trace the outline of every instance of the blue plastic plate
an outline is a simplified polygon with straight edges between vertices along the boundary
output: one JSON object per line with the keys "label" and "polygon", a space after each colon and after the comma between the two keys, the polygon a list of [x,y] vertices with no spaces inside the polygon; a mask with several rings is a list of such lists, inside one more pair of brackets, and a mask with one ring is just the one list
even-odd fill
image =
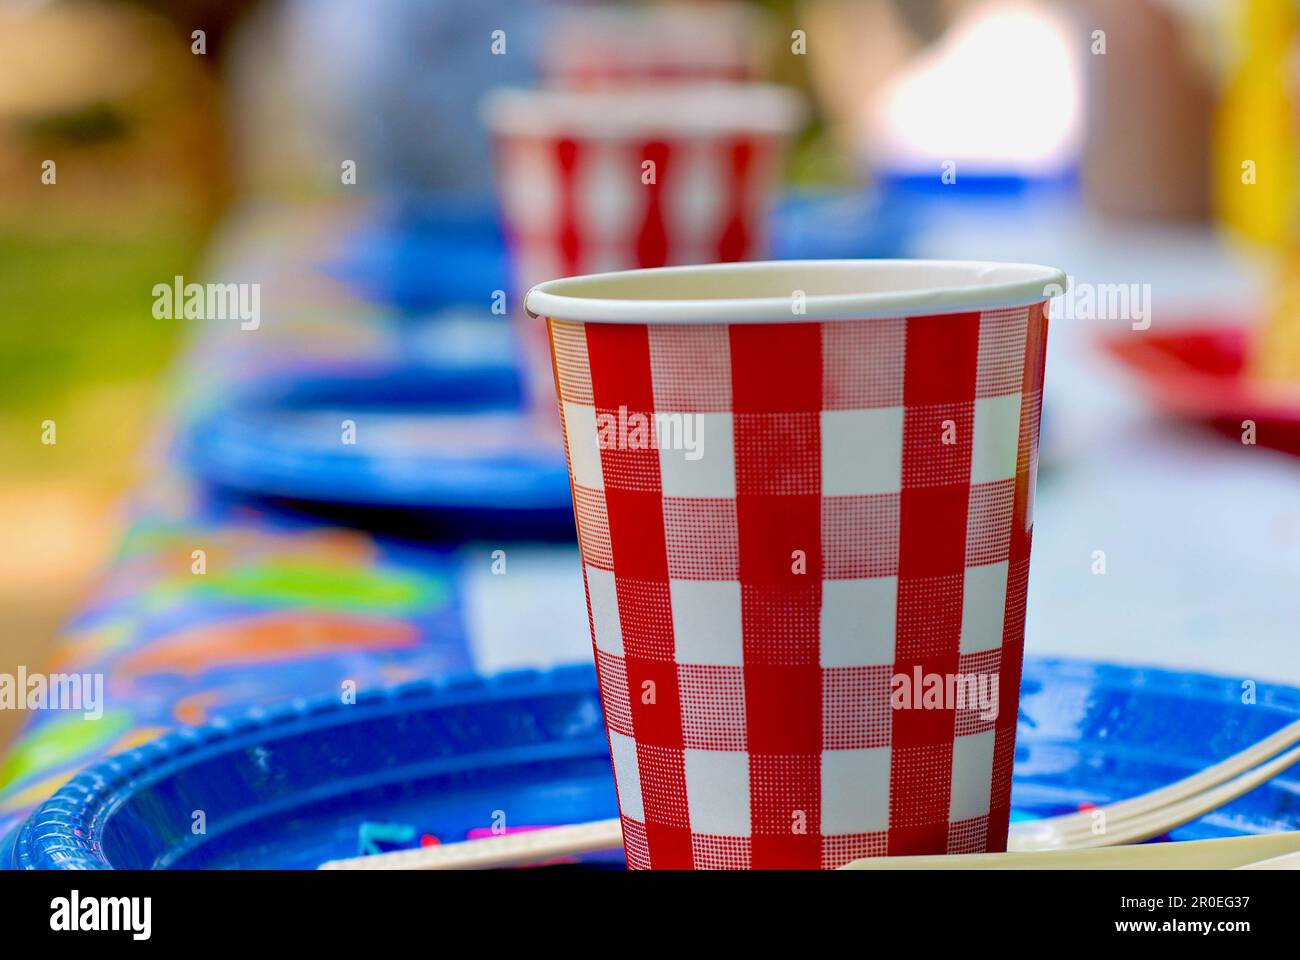
{"label": "blue plastic plate", "polygon": [[493,195],[442,195],[385,207],[348,237],[342,252],[323,267],[326,272],[350,284],[373,301],[392,305],[400,311],[416,313],[450,305],[488,304],[494,290],[505,289],[507,273],[504,240],[499,223]]}
{"label": "blue plastic plate", "polygon": [[793,190],[782,196],[772,212],[769,232],[771,239],[771,256],[775,259],[823,259],[896,258],[908,255],[916,224],[913,212],[904,204],[893,203],[890,195],[856,190]]}
{"label": "blue plastic plate", "polygon": [[[175,733],[82,771],[0,846],[0,863],[20,868],[305,868],[357,853],[362,823],[404,824],[447,843],[504,820],[505,826],[554,825],[616,816],[616,801],[593,671],[585,667],[404,687],[342,705],[336,701],[295,704]],[[1070,661],[1028,659],[1025,666],[1013,792],[1014,819],[1050,815],[1138,794],[1187,775],[1254,742],[1300,716],[1300,689],[1260,686],[1255,703],[1243,704],[1240,683],[1229,679]],[[1177,840],[1294,829],[1300,819],[1300,775],[1291,771],[1212,814],[1171,834]],[[205,832],[193,830],[200,811]]]}
{"label": "blue plastic plate", "polygon": [[[477,370],[434,378],[422,367],[360,371],[345,377],[304,380],[239,398],[191,423],[184,432],[182,457],[197,477],[217,488],[249,496],[358,507],[460,513],[479,522],[494,514],[520,530],[551,526],[572,536],[571,500],[562,444],[544,437],[519,405],[518,384],[512,373],[508,386]],[[355,424],[355,443],[342,442],[343,422]]]}

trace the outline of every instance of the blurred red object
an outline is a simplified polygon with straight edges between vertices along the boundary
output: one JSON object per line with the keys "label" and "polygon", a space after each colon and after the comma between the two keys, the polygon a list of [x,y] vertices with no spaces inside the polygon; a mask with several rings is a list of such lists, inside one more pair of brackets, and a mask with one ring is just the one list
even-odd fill
{"label": "blurred red object", "polygon": [[1225,321],[1214,325],[1163,333],[1150,332],[1107,334],[1100,340],[1103,348],[1137,378],[1143,388],[1163,411],[1177,418],[1203,423],[1241,443],[1247,421],[1253,421],[1256,443],[1300,456],[1300,391],[1282,391],[1247,377],[1248,332],[1243,325]]}

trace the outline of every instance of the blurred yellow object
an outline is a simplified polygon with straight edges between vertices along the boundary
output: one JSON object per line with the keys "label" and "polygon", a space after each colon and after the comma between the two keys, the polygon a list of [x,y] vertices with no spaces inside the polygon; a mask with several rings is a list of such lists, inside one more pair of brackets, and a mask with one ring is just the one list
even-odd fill
{"label": "blurred yellow object", "polygon": [[1273,299],[1252,336],[1247,371],[1249,378],[1290,394],[1300,388],[1300,194],[1295,187],[1300,170],[1300,58],[1300,20],[1294,0],[1244,0],[1232,6],[1231,37],[1235,54],[1220,107],[1217,151],[1219,211],[1224,222],[1246,241],[1262,245],[1274,255]]}
{"label": "blurred yellow object", "polygon": [[1225,6],[1228,19],[1226,35],[1232,52],[1217,121],[1216,178],[1216,200],[1220,218],[1244,239],[1277,248],[1294,228],[1292,216],[1297,149],[1293,109],[1294,85],[1290,82],[1292,46],[1296,36],[1297,16],[1295,0],[1241,0]]}
{"label": "blurred yellow object", "polygon": [[124,15],[112,7],[93,4],[61,5],[22,4],[0,7],[0,119],[33,118],[80,108],[88,102],[113,102],[132,95],[148,80],[149,62],[140,56],[122,56],[123,52],[139,49],[139,19]]}
{"label": "blurred yellow object", "polygon": [[1300,237],[1291,242],[1279,259],[1273,301],[1269,306],[1268,313],[1253,335],[1247,365],[1248,374],[1253,379],[1291,393],[1300,392]]}
{"label": "blurred yellow object", "polygon": [[0,182],[5,183],[5,202],[0,205],[0,231],[52,234],[96,233],[150,235],[163,223],[208,224],[225,201],[229,162],[224,143],[220,89],[206,57],[191,54],[187,36],[180,38],[164,18],[137,5],[80,0],[75,3],[0,3]]}

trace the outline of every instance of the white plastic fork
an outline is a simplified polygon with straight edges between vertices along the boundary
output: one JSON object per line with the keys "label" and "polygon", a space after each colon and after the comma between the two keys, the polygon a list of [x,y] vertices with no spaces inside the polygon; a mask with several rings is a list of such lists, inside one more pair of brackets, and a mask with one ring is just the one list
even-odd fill
{"label": "white plastic fork", "polygon": [[1149,839],[1196,819],[1246,793],[1300,761],[1300,721],[1295,721],[1241,752],[1174,783],[1142,795],[1077,813],[1013,824],[1008,837],[1008,851],[1028,851],[1120,845]]}

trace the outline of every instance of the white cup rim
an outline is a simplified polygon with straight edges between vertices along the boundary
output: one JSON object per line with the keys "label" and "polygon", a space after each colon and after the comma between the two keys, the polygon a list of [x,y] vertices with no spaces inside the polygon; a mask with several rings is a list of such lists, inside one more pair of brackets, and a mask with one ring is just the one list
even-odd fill
{"label": "white cup rim", "polygon": [[501,135],[550,137],[568,135],[605,139],[662,135],[671,137],[724,135],[728,133],[792,134],[807,115],[802,98],[795,88],[776,84],[738,81],[668,81],[611,88],[496,88],[482,102],[482,115],[490,130]]}
{"label": "white cup rim", "polygon": [[525,309],[531,316],[583,322],[679,324],[704,323],[767,323],[919,316],[1027,306],[1062,294],[1068,286],[1066,274],[1057,268],[1034,264],[981,261],[880,259],[876,260],[811,260],[742,262],[641,269],[554,279],[534,286],[525,296]]}

